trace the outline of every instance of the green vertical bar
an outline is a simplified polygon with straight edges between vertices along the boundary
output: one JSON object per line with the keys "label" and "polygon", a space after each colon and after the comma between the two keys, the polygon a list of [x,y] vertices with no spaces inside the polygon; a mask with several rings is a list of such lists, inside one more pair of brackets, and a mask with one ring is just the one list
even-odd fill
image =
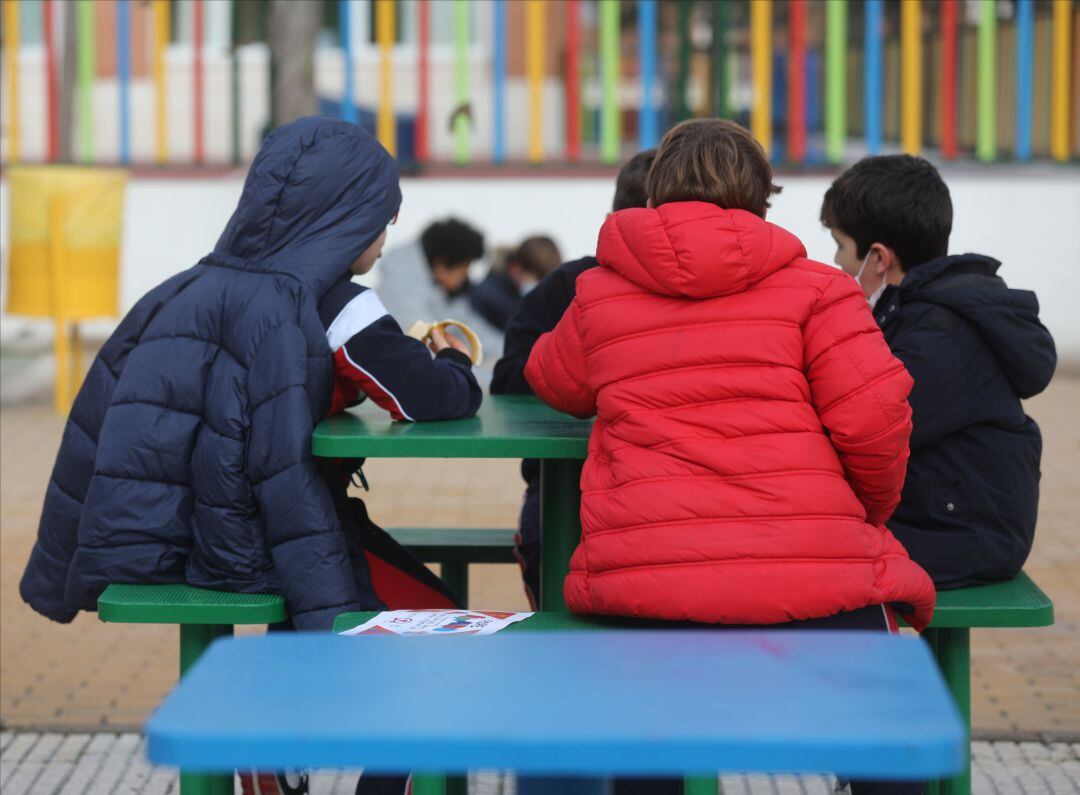
{"label": "green vertical bar", "polygon": [[963,771],[953,778],[940,781],[938,785],[939,795],[971,795],[970,754],[970,734],[971,712],[970,685],[970,631],[966,628],[944,628],[929,631],[937,635],[934,645],[936,657],[941,671],[963,721],[967,733],[966,744],[967,750]]}
{"label": "green vertical bar", "polygon": [[468,0],[455,0],[453,18],[455,55],[454,64],[456,104],[459,112],[454,120],[454,161],[460,165],[468,164],[470,157],[470,146],[469,133],[470,121],[469,116],[464,110],[469,104],[469,70],[468,59],[470,28],[470,8]]}
{"label": "green vertical bar", "polygon": [[684,780],[684,787],[683,791],[684,795],[717,795],[719,791],[719,779],[717,775],[693,777],[688,776]]}
{"label": "green vertical bar", "polygon": [[94,25],[94,10],[92,0],[79,0],[77,8],[77,49],[79,104],[79,134],[81,158],[84,162],[92,162],[94,154],[93,115],[93,85],[95,58]]}
{"label": "green vertical bar", "polygon": [[676,103],[676,120],[680,121],[690,118],[691,111],[687,97],[692,46],[690,34],[691,0],[678,0],[678,39],[679,43],[678,58],[678,69]]}
{"label": "green vertical bar", "polygon": [[445,795],[446,789],[446,784],[445,779],[442,775],[430,774],[421,774],[416,773],[412,774],[411,789],[412,795]]}
{"label": "green vertical bar", "polygon": [[826,0],[826,112],[825,116],[826,156],[829,161],[835,163],[843,162],[846,133],[846,85],[845,62],[847,39],[847,0]]}
{"label": "green vertical bar", "polygon": [[729,87],[729,70],[727,62],[727,51],[725,45],[725,39],[729,23],[729,0],[714,0],[713,53],[713,61],[714,115],[721,118],[727,118],[730,114],[728,105]]}
{"label": "green vertical bar", "polygon": [[[216,638],[232,635],[233,627],[229,625],[180,624],[180,673],[183,677]],[[232,795],[234,784],[233,774],[211,774],[180,772],[180,787],[181,795]]]}
{"label": "green vertical bar", "polygon": [[996,38],[996,0],[980,0],[978,31],[978,70],[976,150],[978,158],[985,162],[993,161],[996,157]]}
{"label": "green vertical bar", "polygon": [[239,0],[231,0],[230,15],[231,23],[231,50],[230,77],[232,101],[231,114],[231,160],[234,165],[239,165],[241,161],[241,143],[240,128],[241,118],[240,111],[238,50],[240,41],[240,23]]}
{"label": "green vertical bar", "polygon": [[600,0],[600,44],[602,101],[601,120],[601,158],[605,164],[615,164],[619,158],[621,131],[621,121],[618,95],[619,61],[619,0]]}
{"label": "green vertical bar", "polygon": [[564,580],[569,570],[569,560],[579,541],[581,533],[580,512],[580,482],[583,460],[546,459],[541,461],[541,526],[542,530],[541,555],[541,609],[547,611],[567,612],[563,589]]}

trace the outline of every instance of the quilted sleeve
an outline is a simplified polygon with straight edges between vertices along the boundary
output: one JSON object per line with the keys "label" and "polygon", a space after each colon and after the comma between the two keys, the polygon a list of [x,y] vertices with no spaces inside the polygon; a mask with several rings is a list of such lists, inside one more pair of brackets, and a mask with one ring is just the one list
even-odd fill
{"label": "quilted sleeve", "polygon": [[899,360],[892,355],[867,306],[865,298],[853,279],[838,275],[820,296],[806,325],[804,338],[806,370],[813,404],[837,452],[848,479],[867,512],[867,521],[877,525],[887,520],[899,502],[908,460],[911,429],[911,410],[907,400],[913,382]]}
{"label": "quilted sleeve", "polygon": [[249,369],[248,386],[250,428],[248,432],[246,459],[247,477],[260,512],[279,587],[297,630],[326,631],[337,614],[360,606],[346,541],[329,487],[317,469],[311,450],[311,438],[315,419],[308,395],[307,343],[299,327],[290,323],[280,326],[262,341]]}
{"label": "quilted sleeve", "polygon": [[596,395],[588,384],[585,355],[580,333],[580,303],[576,297],[554,330],[541,336],[534,346],[525,369],[525,378],[538,397],[553,408],[580,418],[591,418],[596,412]]}
{"label": "quilted sleeve", "polygon": [[66,623],[74,618],[79,609],[68,604],[64,598],[69,569],[78,545],[78,530],[86,494],[94,473],[99,434],[129,352],[133,349],[142,333],[161,307],[193,278],[193,271],[186,271],[163,283],[143,297],[125,317],[95,358],[73,404],[46,492],[35,545],[20,584],[20,595],[34,610],[55,621]]}

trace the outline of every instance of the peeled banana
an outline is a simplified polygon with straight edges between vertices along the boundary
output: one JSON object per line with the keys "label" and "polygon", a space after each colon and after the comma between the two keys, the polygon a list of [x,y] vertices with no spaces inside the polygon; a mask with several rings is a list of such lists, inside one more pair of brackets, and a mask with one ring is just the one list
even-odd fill
{"label": "peeled banana", "polygon": [[470,349],[469,356],[474,366],[482,365],[483,357],[482,343],[473,330],[463,323],[452,319],[435,322],[417,321],[405,332],[409,336],[426,343],[430,340],[432,330],[436,328],[443,329],[447,327],[455,327],[461,331],[469,345]]}

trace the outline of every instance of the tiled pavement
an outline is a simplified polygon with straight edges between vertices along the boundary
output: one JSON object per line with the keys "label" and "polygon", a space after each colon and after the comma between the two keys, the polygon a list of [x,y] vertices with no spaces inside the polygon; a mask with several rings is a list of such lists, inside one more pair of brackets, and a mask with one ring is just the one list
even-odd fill
{"label": "tiled pavement", "polygon": [[[145,759],[142,739],[135,733],[60,734],[56,733],[6,733],[0,734],[0,789],[7,795],[136,795],[164,795],[178,792],[176,771],[150,767]],[[1001,742],[975,742],[973,750],[973,792],[977,795],[1055,795],[1080,794],[1080,745]],[[820,776],[722,776],[723,795],[827,795],[833,791],[833,780]],[[315,774],[310,780],[311,795],[352,795],[358,774],[345,771]],[[514,778],[490,773],[471,776],[470,789],[473,795],[515,795]]]}
{"label": "tiled pavement", "polygon": [[[83,615],[66,627],[52,623],[31,612],[17,596],[18,581],[33,541],[42,497],[61,431],[62,421],[40,407],[6,406],[0,412],[0,722],[5,730],[85,731],[136,729],[175,681],[177,634],[172,627],[101,624],[93,615]],[[1045,440],[1043,491],[1037,543],[1027,569],[1056,602],[1057,624],[1049,629],[977,631],[973,636],[973,695],[975,735],[1000,740],[1080,741],[1080,559],[1077,522],[1080,511],[1080,427],[1075,409],[1080,403],[1080,378],[1060,376],[1045,394],[1027,406],[1042,426]],[[385,525],[504,527],[514,525],[522,488],[514,463],[497,461],[371,461],[365,469],[373,490],[366,496],[372,516]],[[471,603],[477,607],[520,609],[526,607],[515,566],[478,566],[472,580]],[[66,755],[78,741],[66,737],[58,746]]]}

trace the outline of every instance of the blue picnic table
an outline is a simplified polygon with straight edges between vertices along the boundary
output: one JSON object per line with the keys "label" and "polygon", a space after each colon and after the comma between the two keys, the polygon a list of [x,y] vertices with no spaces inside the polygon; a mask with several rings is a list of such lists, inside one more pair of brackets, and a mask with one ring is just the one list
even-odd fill
{"label": "blue picnic table", "polygon": [[254,769],[362,767],[385,772],[460,773],[470,769],[508,769],[535,775],[715,775],[716,771],[811,773],[833,772],[845,777],[927,779],[951,775],[962,768],[967,750],[965,729],[927,647],[916,638],[857,632],[753,631],[710,632],[641,630],[600,633],[509,633],[483,637],[431,637],[280,635],[219,639],[194,666],[147,724],[148,756],[153,763],[206,772]]}

